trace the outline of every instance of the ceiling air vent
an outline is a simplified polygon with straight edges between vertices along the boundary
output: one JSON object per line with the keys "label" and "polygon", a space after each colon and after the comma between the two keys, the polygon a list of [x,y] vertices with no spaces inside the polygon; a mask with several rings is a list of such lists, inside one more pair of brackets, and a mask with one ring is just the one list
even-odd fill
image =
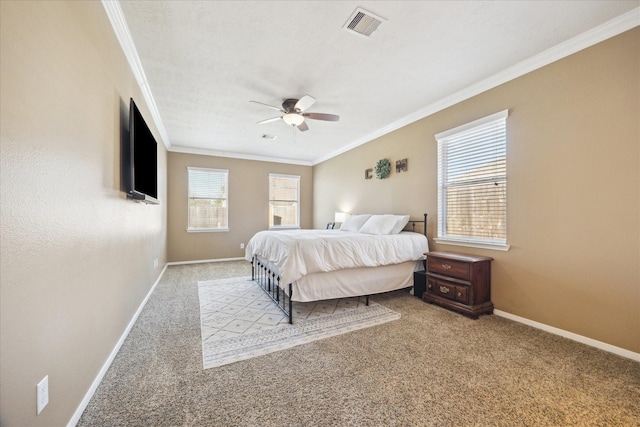
{"label": "ceiling air vent", "polygon": [[344,28],[361,36],[369,37],[385,19],[377,16],[361,8],[357,8],[346,23]]}

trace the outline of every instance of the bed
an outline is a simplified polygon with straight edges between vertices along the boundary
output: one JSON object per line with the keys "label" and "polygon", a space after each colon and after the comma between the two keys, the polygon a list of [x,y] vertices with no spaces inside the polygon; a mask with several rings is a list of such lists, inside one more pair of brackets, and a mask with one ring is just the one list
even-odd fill
{"label": "bed", "polygon": [[274,230],[257,232],[250,240],[245,251],[245,258],[252,263],[252,277],[277,304],[293,324],[292,301],[301,302],[360,296],[365,296],[367,303],[370,295],[411,287],[413,283],[413,272],[423,269],[424,254],[429,250],[426,232],[427,213],[422,220],[411,220],[408,215],[351,215],[340,229],[314,230]]}

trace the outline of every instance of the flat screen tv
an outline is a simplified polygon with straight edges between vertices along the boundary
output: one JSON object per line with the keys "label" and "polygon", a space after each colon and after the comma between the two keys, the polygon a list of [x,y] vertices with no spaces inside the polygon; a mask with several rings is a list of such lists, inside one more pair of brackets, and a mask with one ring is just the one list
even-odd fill
{"label": "flat screen tv", "polygon": [[129,127],[130,179],[129,197],[143,202],[156,204],[158,203],[157,180],[157,144],[153,135],[132,98],[130,99],[129,120]]}

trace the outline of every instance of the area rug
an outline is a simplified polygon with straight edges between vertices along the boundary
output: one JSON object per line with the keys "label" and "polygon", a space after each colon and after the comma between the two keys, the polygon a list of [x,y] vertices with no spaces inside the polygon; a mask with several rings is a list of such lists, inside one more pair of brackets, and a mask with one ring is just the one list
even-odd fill
{"label": "area rug", "polygon": [[200,306],[203,361],[204,369],[216,367],[286,349],[318,340],[400,319],[400,314],[370,300],[370,306],[365,305],[364,298],[348,298],[308,303],[293,302],[294,324],[290,325],[287,318],[259,286],[248,277],[233,278],[198,282]]}

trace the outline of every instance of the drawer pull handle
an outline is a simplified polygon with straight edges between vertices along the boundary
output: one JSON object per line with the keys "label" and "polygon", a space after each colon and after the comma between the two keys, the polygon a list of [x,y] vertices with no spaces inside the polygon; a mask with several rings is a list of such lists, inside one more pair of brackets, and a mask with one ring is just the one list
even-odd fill
{"label": "drawer pull handle", "polygon": [[457,295],[457,297],[461,297],[462,296],[461,292],[458,292]]}
{"label": "drawer pull handle", "polygon": [[428,284],[427,288],[431,289],[432,287],[432,285],[430,284]]}
{"label": "drawer pull handle", "polygon": [[442,286],[440,286],[440,291],[441,293],[445,293],[445,294],[450,292],[450,289],[446,287]]}
{"label": "drawer pull handle", "polygon": [[447,264],[441,264],[442,268],[446,270],[450,270],[451,268],[451,266]]}

